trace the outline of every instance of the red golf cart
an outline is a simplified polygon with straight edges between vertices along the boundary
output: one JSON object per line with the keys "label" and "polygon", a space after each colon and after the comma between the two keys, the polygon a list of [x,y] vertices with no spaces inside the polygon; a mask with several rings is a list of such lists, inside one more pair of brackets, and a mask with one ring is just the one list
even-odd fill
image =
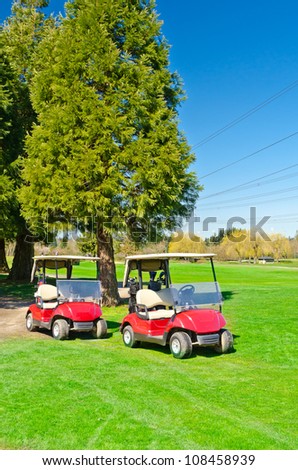
{"label": "red golf cart", "polygon": [[[53,337],[58,340],[63,340],[68,338],[71,330],[78,332],[90,332],[96,338],[102,338],[106,336],[107,330],[107,326],[106,322],[102,317],[102,313],[100,303],[101,293],[99,280],[91,280],[71,279],[72,271],[73,266],[78,264],[82,261],[92,261],[97,264],[100,258],[92,257],[68,256],[35,256],[34,261],[31,279],[33,283],[36,273],[39,273],[38,289],[35,293],[35,302],[28,309],[26,316],[26,327],[28,331],[32,331],[37,328],[41,328],[51,330]],[[54,281],[55,285],[46,282],[46,271],[50,269],[55,270],[56,274],[55,279],[49,279],[49,281]],[[58,279],[58,271],[64,268],[64,278]]]}
{"label": "red golf cart", "polygon": [[[226,322],[221,312],[223,300],[216,277],[213,260],[214,254],[181,253],[127,256],[124,276],[123,287],[127,288],[130,295],[129,302],[129,314],[123,319],[120,329],[123,335],[124,344],[129,347],[135,347],[142,342],[150,342],[165,346],[169,344],[171,352],[175,358],[187,358],[192,354],[193,346],[211,347],[218,353],[227,353],[233,348],[233,335],[225,328]],[[202,273],[206,272],[206,261],[208,261],[211,269],[211,281],[205,282],[190,282],[186,284],[172,283],[169,267],[171,258],[198,263],[203,260]]]}

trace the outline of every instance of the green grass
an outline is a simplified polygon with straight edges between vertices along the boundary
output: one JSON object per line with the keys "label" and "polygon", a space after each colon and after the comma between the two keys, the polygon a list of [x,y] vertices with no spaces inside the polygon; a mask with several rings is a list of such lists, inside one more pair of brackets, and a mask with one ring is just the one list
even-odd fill
{"label": "green grass", "polygon": [[25,301],[32,300],[34,292],[36,288],[33,284],[29,284],[22,282],[18,282],[6,281],[8,275],[0,274],[0,300],[4,297],[9,298],[13,298],[14,300]]}
{"label": "green grass", "polygon": [[[166,348],[148,344],[134,350],[124,347],[118,325],[126,311],[125,306],[103,310],[108,321],[109,337],[103,340],[92,340],[85,336],[75,336],[69,341],[57,342],[40,333],[40,338],[11,339],[0,342],[0,448],[17,449],[241,449],[297,449],[297,286],[298,270],[296,265],[253,265],[217,264],[218,279],[226,298],[224,312],[229,328],[234,333],[235,351],[227,355],[219,356],[208,350],[196,350],[192,357],[186,360],[175,360]],[[175,263],[172,267],[172,279],[178,282],[194,280],[199,272],[208,270],[205,265]],[[118,275],[122,279],[123,267],[118,265]]]}

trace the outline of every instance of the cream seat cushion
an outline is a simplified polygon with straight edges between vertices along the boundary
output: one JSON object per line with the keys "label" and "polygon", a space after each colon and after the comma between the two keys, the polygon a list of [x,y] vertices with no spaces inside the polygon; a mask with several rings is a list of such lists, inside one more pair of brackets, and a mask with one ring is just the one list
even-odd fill
{"label": "cream seat cushion", "polygon": [[156,319],[167,318],[171,318],[174,314],[175,313],[174,310],[159,309],[157,310],[152,310],[147,311],[148,319],[152,320]]}
{"label": "cream seat cushion", "polygon": [[41,301],[42,308],[47,309],[51,309],[55,308],[58,304],[58,303],[57,299],[58,295],[57,287],[47,284],[41,284],[38,288],[37,292],[35,293],[35,297],[40,298],[42,302]]}
{"label": "cream seat cushion", "polygon": [[[141,289],[137,292],[136,297],[136,301],[138,306],[144,306],[148,309],[151,309],[155,307],[160,306],[168,307],[173,306],[174,302],[172,293],[170,288],[166,288],[156,292],[149,289]],[[148,310],[147,313],[149,319],[171,318],[174,313],[174,310],[159,309],[157,310]]]}

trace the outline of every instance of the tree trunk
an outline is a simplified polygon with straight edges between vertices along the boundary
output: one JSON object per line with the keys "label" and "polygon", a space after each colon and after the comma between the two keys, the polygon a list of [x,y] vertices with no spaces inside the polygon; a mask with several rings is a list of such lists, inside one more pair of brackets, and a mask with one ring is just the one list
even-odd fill
{"label": "tree trunk", "polygon": [[102,225],[98,224],[97,227],[97,252],[100,259],[99,267],[100,271],[100,277],[102,293],[102,304],[105,306],[114,306],[119,304],[120,300],[116,275],[116,269],[114,259],[113,239],[111,235],[105,231]]}
{"label": "tree trunk", "polygon": [[6,257],[5,250],[5,241],[2,237],[0,240],[0,272],[7,273],[9,272],[9,268]]}
{"label": "tree trunk", "polygon": [[8,279],[14,281],[23,281],[30,282],[31,275],[31,271],[33,263],[32,257],[34,256],[34,245],[28,231],[24,229],[24,231],[18,234],[16,238],[16,244],[14,254],[13,262],[12,267]]}

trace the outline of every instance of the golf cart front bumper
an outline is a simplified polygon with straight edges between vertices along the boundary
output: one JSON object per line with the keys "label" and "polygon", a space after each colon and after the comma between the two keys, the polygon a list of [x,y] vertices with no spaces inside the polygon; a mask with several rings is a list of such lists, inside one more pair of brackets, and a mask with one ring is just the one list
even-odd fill
{"label": "golf cart front bumper", "polygon": [[197,342],[196,342],[192,344],[196,344],[200,346],[211,346],[219,344],[220,340],[220,336],[217,332],[216,334],[201,335],[197,335]]}
{"label": "golf cart front bumper", "polygon": [[94,323],[92,322],[73,322],[73,329],[77,331],[83,332],[85,331],[89,331],[93,329]]}

